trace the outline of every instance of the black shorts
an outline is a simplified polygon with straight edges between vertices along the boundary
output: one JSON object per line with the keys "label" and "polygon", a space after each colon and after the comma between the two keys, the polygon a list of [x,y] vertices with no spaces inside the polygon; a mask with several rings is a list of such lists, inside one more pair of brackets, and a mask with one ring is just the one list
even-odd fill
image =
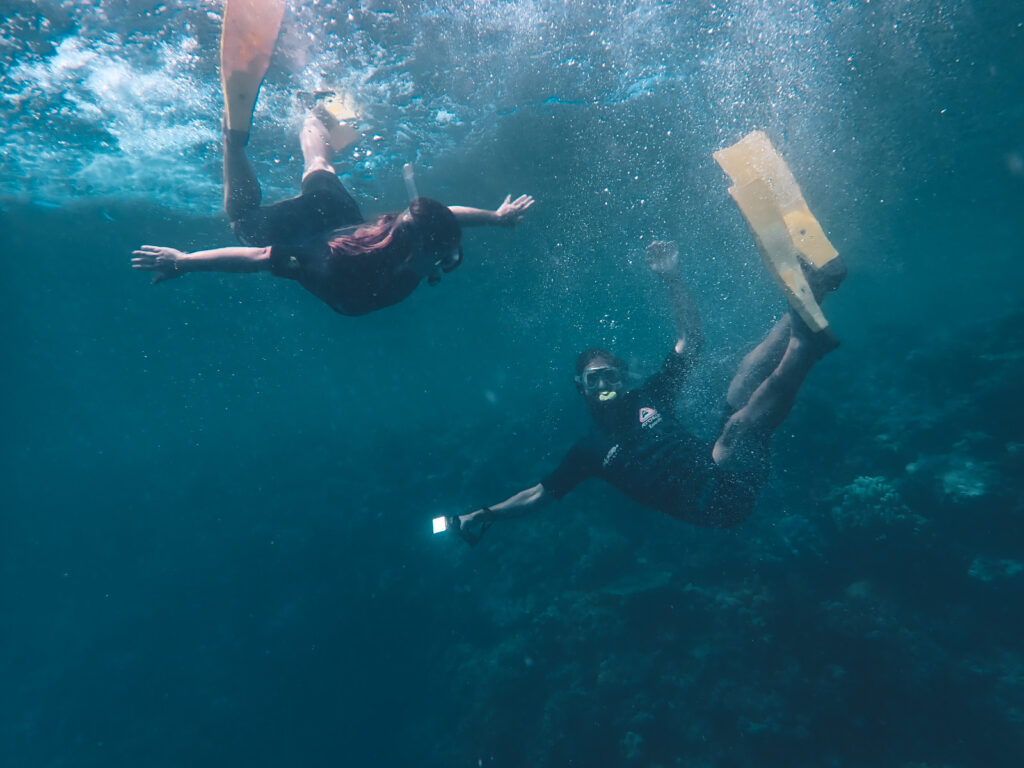
{"label": "black shorts", "polygon": [[701,525],[718,528],[732,527],[745,521],[753,513],[758,492],[766,479],[762,473],[735,473],[718,469],[709,480],[700,508]]}
{"label": "black shorts", "polygon": [[298,245],[309,241],[336,229],[362,223],[364,220],[357,204],[345,189],[337,175],[329,171],[319,170],[311,173],[302,180],[300,196],[250,210],[231,222],[232,229],[241,242],[251,246]]}
{"label": "black shorts", "polygon": [[744,522],[754,511],[757,496],[767,477],[767,462],[758,471],[734,472],[723,470],[710,461],[702,478],[702,488],[696,500],[690,492],[681,493],[676,503],[659,505],[659,509],[670,516],[698,526],[714,528],[729,528]]}

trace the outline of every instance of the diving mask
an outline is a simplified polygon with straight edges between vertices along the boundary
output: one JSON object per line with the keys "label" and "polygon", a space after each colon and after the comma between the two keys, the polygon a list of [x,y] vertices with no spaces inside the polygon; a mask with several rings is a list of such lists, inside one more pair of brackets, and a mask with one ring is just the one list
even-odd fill
{"label": "diving mask", "polygon": [[600,401],[607,401],[613,399],[617,396],[617,390],[625,383],[622,371],[618,368],[610,366],[603,366],[585,369],[582,374],[575,379],[577,383],[585,394],[591,395],[598,391]]}

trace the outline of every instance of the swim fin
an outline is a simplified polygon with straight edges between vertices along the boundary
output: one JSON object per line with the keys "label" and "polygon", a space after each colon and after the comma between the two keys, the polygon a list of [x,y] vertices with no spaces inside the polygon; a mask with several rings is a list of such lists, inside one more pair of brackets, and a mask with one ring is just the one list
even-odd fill
{"label": "swim fin", "polygon": [[285,0],[225,0],[221,44],[221,76],[224,99],[226,129],[248,134],[259,90],[268,68],[285,10]]}
{"label": "swim fin", "polygon": [[329,131],[331,149],[336,153],[358,140],[359,134],[351,124],[357,120],[358,116],[351,102],[343,96],[336,93],[332,93],[322,100],[314,110],[314,114],[322,121]]}
{"label": "swim fin", "polygon": [[734,183],[728,190],[746,219],[768,270],[782,289],[792,307],[814,332],[822,331],[829,325],[803,272],[802,261],[811,271],[835,271],[833,262],[839,254],[826,237],[818,221],[810,211],[788,165],[775,149],[763,131],[753,131],[735,144],[712,154]]}

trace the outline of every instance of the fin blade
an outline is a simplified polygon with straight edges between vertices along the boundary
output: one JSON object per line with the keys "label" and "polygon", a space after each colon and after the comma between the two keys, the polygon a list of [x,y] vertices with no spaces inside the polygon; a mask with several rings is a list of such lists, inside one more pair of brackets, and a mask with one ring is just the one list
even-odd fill
{"label": "fin blade", "polygon": [[269,66],[285,9],[285,0],[225,0],[220,54],[221,60],[221,77],[225,108],[225,116],[228,129],[248,132],[260,87]]}
{"label": "fin blade", "polygon": [[335,153],[356,142],[359,138],[359,134],[351,123],[358,119],[358,114],[353,103],[346,97],[335,94],[324,99],[321,103],[330,124],[328,126],[331,148]]}
{"label": "fin blade", "polygon": [[786,225],[791,239],[805,261],[817,268],[821,268],[838,256],[838,252],[827,238],[820,224],[804,203],[801,207],[795,207],[783,216]]}
{"label": "fin blade", "polygon": [[763,131],[753,131],[731,146],[713,153],[714,158],[734,183],[728,190],[747,222],[767,269],[783,292],[792,308],[797,311],[811,329],[816,332],[828,328],[828,322],[814,296],[801,267],[801,260],[816,268],[820,268],[839,255],[810,211],[788,166]]}
{"label": "fin blade", "polygon": [[733,145],[713,153],[715,159],[732,180],[735,187],[740,188],[757,180],[762,181],[768,185],[777,215],[784,221],[793,244],[806,263],[819,269],[839,254],[829,241],[820,224],[811,212],[790,168],[763,131],[757,130],[748,134]]}
{"label": "fin blade", "polygon": [[811,289],[801,270],[786,269],[779,275],[779,281],[790,305],[801,317],[811,330],[816,333],[824,330],[830,326],[823,313],[820,306],[815,300]]}
{"label": "fin blade", "polygon": [[740,188],[732,187],[728,190],[747,221],[767,270],[782,290],[790,304],[814,331],[822,330],[828,324],[802,271],[799,255],[784,221],[777,215],[772,191],[764,180],[757,179]]}

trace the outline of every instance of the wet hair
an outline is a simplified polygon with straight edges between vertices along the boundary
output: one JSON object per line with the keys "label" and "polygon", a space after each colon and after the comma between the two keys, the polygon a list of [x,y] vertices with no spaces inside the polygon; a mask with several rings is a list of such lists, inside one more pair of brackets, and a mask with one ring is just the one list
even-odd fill
{"label": "wet hair", "polygon": [[624,373],[628,372],[628,366],[625,361],[617,357],[607,350],[602,348],[590,348],[581,353],[577,358],[576,365],[576,376],[581,376],[585,368],[594,362],[600,362],[610,367],[616,368]]}
{"label": "wet hair", "polygon": [[[367,254],[394,246],[411,253],[417,234],[426,247],[441,252],[458,252],[458,258],[452,263],[442,265],[443,271],[448,272],[456,268],[462,261],[461,242],[461,228],[453,212],[445,205],[429,198],[419,197],[410,202],[409,210],[412,220],[411,226],[404,226],[399,214],[385,214],[359,227],[355,231],[333,236],[329,242],[332,250],[351,255]],[[439,281],[439,277],[430,277],[429,281],[432,285]]]}
{"label": "wet hair", "polygon": [[433,249],[454,251],[461,244],[461,228],[453,212],[445,205],[435,200],[424,197],[417,197],[408,205],[414,227],[423,238],[426,245]]}
{"label": "wet hair", "polygon": [[[370,222],[359,227],[353,232],[346,234],[333,236],[329,242],[331,247],[347,254],[356,255],[366,254],[389,247],[399,239],[406,240],[396,230],[395,223],[397,219],[397,214],[385,214]],[[405,246],[410,247],[406,242]]]}
{"label": "wet hair", "polygon": [[[417,197],[409,204],[409,210],[412,220],[412,228],[420,238],[425,248],[441,253],[457,253],[457,257],[452,261],[443,263],[440,268],[446,273],[452,271],[462,263],[461,236],[461,228],[454,214],[448,207],[437,201],[426,197]],[[439,274],[433,274],[428,277],[428,284],[435,285],[441,280]]]}

